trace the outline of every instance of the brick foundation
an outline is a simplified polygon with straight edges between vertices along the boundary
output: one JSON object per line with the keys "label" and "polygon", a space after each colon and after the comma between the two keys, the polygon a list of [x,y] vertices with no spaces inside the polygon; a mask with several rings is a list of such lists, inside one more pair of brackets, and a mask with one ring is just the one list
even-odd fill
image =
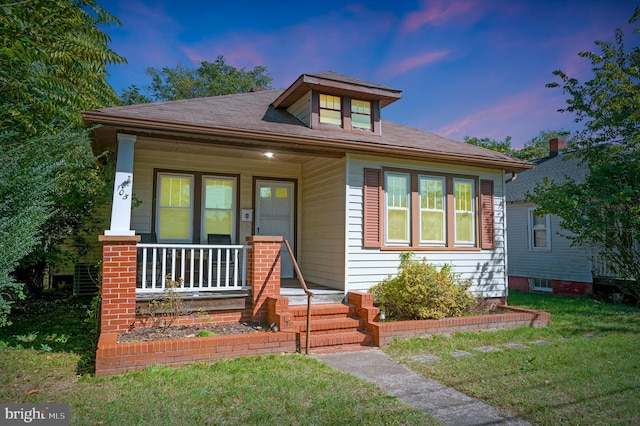
{"label": "brick foundation", "polygon": [[[593,283],[571,281],[567,280],[552,280],[552,294],[575,296],[583,296],[593,292]],[[524,292],[528,292],[532,291],[530,288],[529,277],[512,276],[508,276],[508,286],[510,290],[516,290]]]}

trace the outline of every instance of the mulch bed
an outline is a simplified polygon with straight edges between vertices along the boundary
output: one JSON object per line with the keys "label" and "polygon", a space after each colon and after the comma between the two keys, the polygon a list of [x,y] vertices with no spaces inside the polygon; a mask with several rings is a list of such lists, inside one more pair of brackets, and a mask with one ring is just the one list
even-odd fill
{"label": "mulch bed", "polygon": [[204,330],[206,330],[217,335],[242,334],[249,333],[266,332],[270,329],[251,323],[244,322],[242,323],[234,323],[218,325],[202,326],[170,326],[163,330],[161,327],[142,327],[136,328],[126,333],[118,335],[118,343],[148,341],[189,338],[199,338],[198,334]]}

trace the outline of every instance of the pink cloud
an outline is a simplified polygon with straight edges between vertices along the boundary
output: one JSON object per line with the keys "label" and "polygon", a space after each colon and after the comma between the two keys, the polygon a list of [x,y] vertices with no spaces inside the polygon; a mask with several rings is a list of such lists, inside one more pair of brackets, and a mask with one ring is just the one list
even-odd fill
{"label": "pink cloud", "polygon": [[397,61],[383,68],[380,72],[385,78],[390,78],[406,72],[426,64],[436,62],[450,54],[451,50],[443,50],[445,51],[431,52],[427,52],[409,57],[399,61]]}
{"label": "pink cloud", "polygon": [[436,25],[440,25],[458,16],[467,14],[475,7],[476,3],[472,0],[457,0],[453,1],[441,0],[424,0],[422,10],[408,14],[402,24],[403,31],[411,32],[416,30],[426,24]]}
{"label": "pink cloud", "polygon": [[[550,89],[540,89],[536,88],[501,100],[494,104],[483,109],[472,111],[462,118],[441,127],[435,131],[435,133],[461,141],[465,136],[488,137],[502,140],[507,136],[513,136],[512,144],[515,147],[520,147],[531,138],[535,136],[545,128],[566,128],[571,125],[572,117],[558,113],[557,109],[561,106],[562,101],[559,93],[553,94]],[[504,123],[509,123],[509,130],[504,130]],[[541,128],[537,128],[541,122],[546,124]],[[521,134],[514,134],[515,128]]]}

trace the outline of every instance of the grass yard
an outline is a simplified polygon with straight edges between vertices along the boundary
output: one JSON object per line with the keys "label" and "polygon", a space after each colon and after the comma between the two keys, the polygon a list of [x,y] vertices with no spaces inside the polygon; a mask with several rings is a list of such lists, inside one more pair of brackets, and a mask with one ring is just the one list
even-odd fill
{"label": "grass yard", "polygon": [[[469,395],[477,397],[492,405],[504,408],[540,425],[640,425],[640,308],[602,303],[593,300],[511,292],[508,304],[550,312],[552,316],[549,328],[524,328],[491,332],[462,333],[451,336],[439,336],[395,341],[383,348],[389,355],[421,374],[453,387]],[[429,354],[439,356],[439,360],[427,362],[414,360],[414,355]],[[505,347],[506,343],[518,343],[526,345],[528,349],[512,349]],[[467,351],[474,355],[457,358],[450,354],[457,350]],[[475,348],[493,346],[501,350],[497,352],[480,352]],[[540,339],[550,343],[545,345],[531,343]]]}
{"label": "grass yard", "polygon": [[177,368],[152,367],[144,371],[108,378],[97,378],[87,372],[95,349],[88,324],[82,321],[86,314],[87,304],[74,298],[29,303],[12,317],[15,325],[0,329],[0,403],[70,403],[71,423],[78,425],[179,425],[230,424],[281,425],[292,424],[437,425],[436,421],[423,413],[403,406],[395,398],[384,395],[372,385],[337,371],[311,357],[295,354],[243,358]]}

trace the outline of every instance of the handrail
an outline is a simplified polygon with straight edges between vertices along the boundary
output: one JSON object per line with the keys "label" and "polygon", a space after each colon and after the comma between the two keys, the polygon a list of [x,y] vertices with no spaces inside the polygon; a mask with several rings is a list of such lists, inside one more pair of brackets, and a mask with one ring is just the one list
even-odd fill
{"label": "handrail", "polygon": [[313,297],[313,293],[309,290],[306,284],[298,265],[295,257],[289,243],[286,239],[283,239],[283,242],[288,252],[291,259],[300,284],[303,290],[308,297],[307,302],[306,336],[305,354],[309,355],[310,337],[310,329],[311,307],[311,298]]}

